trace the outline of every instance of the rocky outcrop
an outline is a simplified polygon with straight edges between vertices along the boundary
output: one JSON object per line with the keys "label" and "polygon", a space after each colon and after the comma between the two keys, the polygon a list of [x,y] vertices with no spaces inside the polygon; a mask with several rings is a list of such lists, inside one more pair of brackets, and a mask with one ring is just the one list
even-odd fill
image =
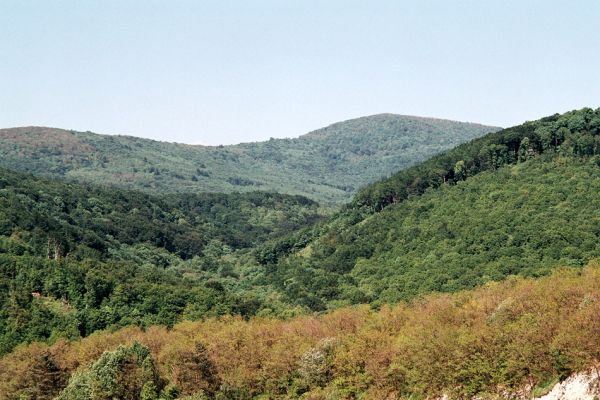
{"label": "rocky outcrop", "polygon": [[600,378],[597,372],[593,371],[588,371],[588,372],[576,374],[561,382],[556,384],[546,395],[536,398],[536,400],[592,400],[597,399],[600,395]]}

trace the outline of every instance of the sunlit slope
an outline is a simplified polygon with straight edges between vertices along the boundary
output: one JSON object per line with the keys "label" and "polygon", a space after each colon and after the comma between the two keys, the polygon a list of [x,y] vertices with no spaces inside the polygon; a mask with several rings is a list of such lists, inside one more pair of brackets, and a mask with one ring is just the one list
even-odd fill
{"label": "sunlit slope", "polygon": [[362,186],[423,160],[439,152],[498,129],[482,125],[427,118],[382,114],[337,123],[295,139],[274,139],[264,142],[212,147],[168,143],[124,136],[109,136],[49,128],[29,127],[0,130],[0,166],[47,176],[94,183],[107,184],[153,192],[225,192],[261,190],[304,195],[320,202],[329,204],[345,202]]}
{"label": "sunlit slope", "polygon": [[60,394],[59,399],[95,398],[89,394],[93,387],[97,398],[121,397],[124,392],[133,398],[156,399],[348,399],[393,399],[436,398],[446,394],[451,398],[530,398],[545,393],[559,380],[596,365],[600,332],[600,274],[596,263],[582,269],[560,269],[549,277],[528,280],[517,278],[456,294],[430,295],[419,301],[373,310],[368,307],[343,308],[320,316],[304,316],[288,319],[228,317],[181,323],[170,329],[155,327],[144,330],[132,327],[113,332],[105,331],[81,340],[23,346],[0,359],[0,399],[51,398]]}
{"label": "sunlit slope", "polygon": [[551,117],[494,133],[454,149],[361,190],[349,205],[312,233],[312,238],[287,239],[262,249],[258,256],[280,287],[290,298],[316,309],[323,309],[327,304],[395,301],[431,291],[453,291],[471,287],[514,274],[536,275],[543,274],[556,265],[581,265],[600,254],[600,125],[599,110],[586,109]]}

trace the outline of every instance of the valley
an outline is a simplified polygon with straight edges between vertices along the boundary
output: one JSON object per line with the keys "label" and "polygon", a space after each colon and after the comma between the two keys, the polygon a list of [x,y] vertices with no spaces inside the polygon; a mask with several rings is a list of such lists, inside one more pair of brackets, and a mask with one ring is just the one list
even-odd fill
{"label": "valley", "polygon": [[[275,181],[236,192],[224,187],[222,177],[205,186],[186,186],[170,173],[206,159],[206,170],[219,150],[65,131],[32,129],[2,130],[3,159],[0,180],[0,398],[5,399],[281,399],[341,399],[464,398],[541,396],[570,375],[590,370],[598,362],[597,300],[600,296],[600,109],[585,108],[490,132],[436,120],[444,135],[458,141],[404,156],[390,153],[391,162],[377,152],[359,162],[380,163],[378,175],[364,167],[362,177],[351,178],[343,166],[327,168],[316,159],[313,166],[333,172],[322,180],[353,186],[344,196],[280,186]],[[407,119],[355,119],[297,139],[273,141],[275,156],[287,154],[284,147],[311,141],[350,143],[352,135],[372,129],[368,143],[402,142],[396,135]],[[110,182],[110,176],[142,162],[160,170],[140,180]],[[241,154],[234,165],[258,175],[244,166],[241,148],[268,149],[268,142],[226,149]],[[351,158],[363,150],[359,140],[354,151],[347,150],[339,159]],[[430,119],[413,119],[416,133]],[[114,156],[105,162],[99,148]],[[301,175],[290,175],[289,182],[302,181]],[[255,161],[266,169],[270,161]],[[50,143],[43,147],[40,134]]]}

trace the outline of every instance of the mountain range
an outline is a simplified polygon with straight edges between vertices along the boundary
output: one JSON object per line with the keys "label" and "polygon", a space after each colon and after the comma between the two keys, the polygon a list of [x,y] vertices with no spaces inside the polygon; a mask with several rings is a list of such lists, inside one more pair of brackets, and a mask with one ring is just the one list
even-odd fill
{"label": "mountain range", "polygon": [[120,187],[158,193],[245,192],[258,190],[306,196],[323,204],[338,204],[348,201],[360,187],[424,160],[437,153],[499,128],[476,124],[437,119],[387,114],[381,114],[337,123],[293,139],[272,139],[268,141],[225,146],[205,146],[160,142],[128,136],[111,136],[42,127],[28,127],[0,129],[0,166],[52,178],[67,179],[71,181],[115,185]]}
{"label": "mountain range", "polygon": [[43,128],[14,128],[0,131],[0,249],[0,399],[249,399],[285,399],[528,398],[543,395],[570,375],[588,376],[598,361],[600,278],[597,260],[600,254],[600,109],[585,108],[503,129],[446,121],[384,114],[339,123],[298,138],[222,147],[202,147]]}

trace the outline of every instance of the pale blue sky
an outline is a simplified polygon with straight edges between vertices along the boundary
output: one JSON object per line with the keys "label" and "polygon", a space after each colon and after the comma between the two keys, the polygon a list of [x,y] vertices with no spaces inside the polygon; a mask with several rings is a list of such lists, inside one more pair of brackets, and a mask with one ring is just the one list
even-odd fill
{"label": "pale blue sky", "polygon": [[429,116],[506,126],[583,106],[600,107],[600,1],[506,1],[221,1],[56,1],[0,0],[0,127],[43,125],[112,134],[125,134],[186,143],[218,144],[296,136],[337,121],[382,112]]}

